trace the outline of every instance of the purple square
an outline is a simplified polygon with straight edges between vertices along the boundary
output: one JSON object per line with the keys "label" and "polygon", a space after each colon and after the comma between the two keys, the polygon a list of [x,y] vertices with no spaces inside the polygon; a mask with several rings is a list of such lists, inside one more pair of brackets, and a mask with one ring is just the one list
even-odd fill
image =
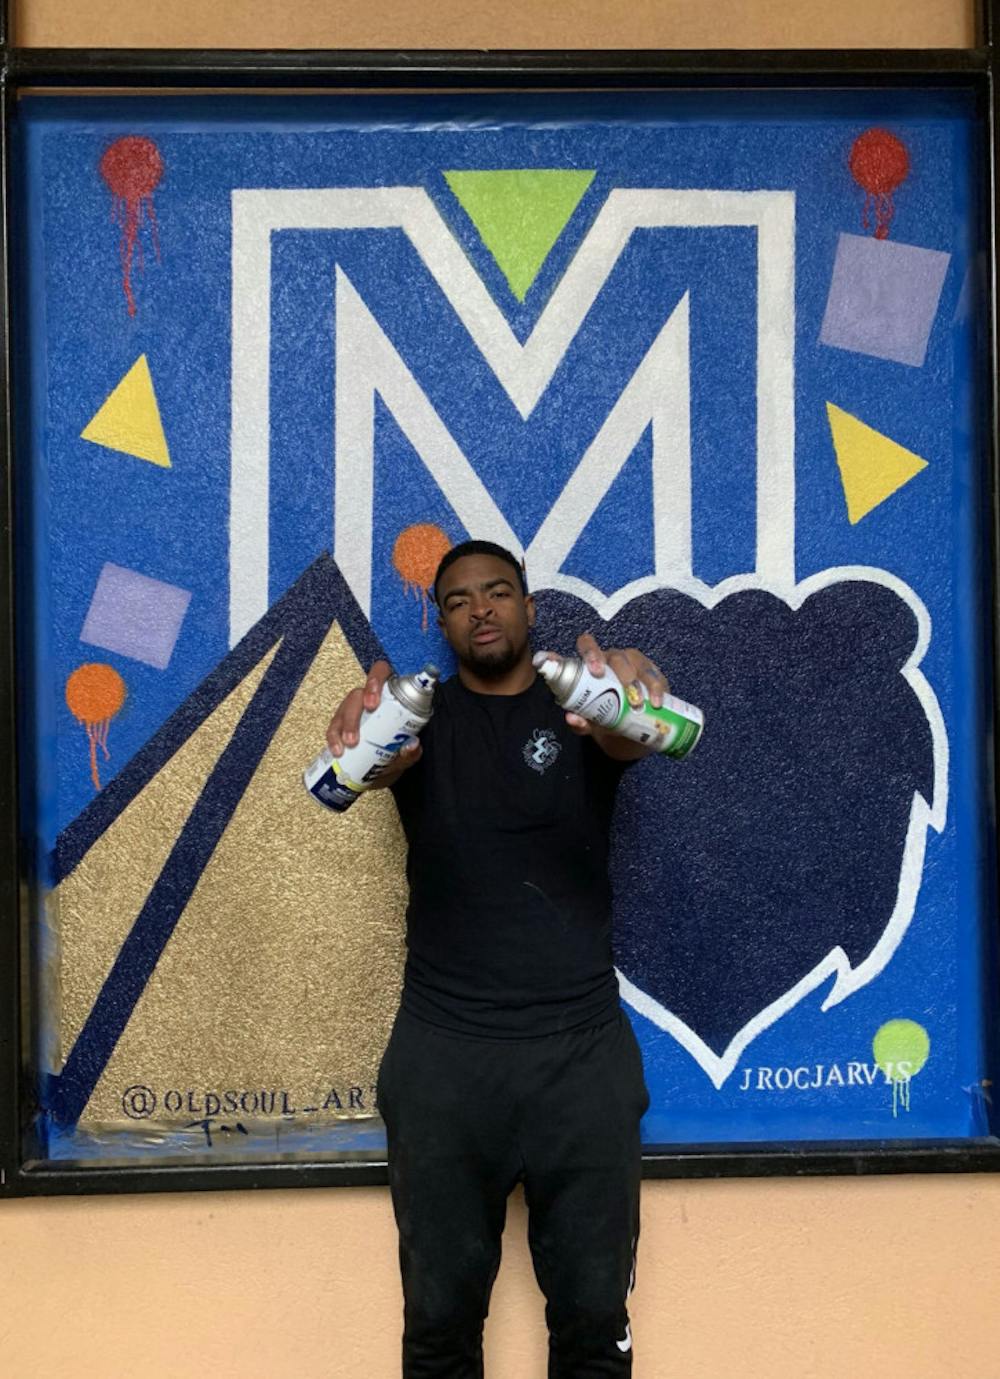
{"label": "purple square", "polygon": [[191,596],[189,591],[108,562],[102,568],[80,637],[82,641],[145,663],[159,669],[165,669],[169,663]]}
{"label": "purple square", "polygon": [[919,367],[923,363],[951,254],[889,241],[841,233],[820,338],[822,344]]}

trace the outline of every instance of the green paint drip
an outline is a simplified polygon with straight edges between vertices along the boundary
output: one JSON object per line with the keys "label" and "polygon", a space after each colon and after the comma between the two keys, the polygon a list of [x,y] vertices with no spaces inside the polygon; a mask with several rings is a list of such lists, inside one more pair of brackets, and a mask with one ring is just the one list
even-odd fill
{"label": "green paint drip", "polygon": [[595,172],[558,169],[521,169],[509,170],[443,172],[449,187],[469,216],[519,302],[523,300],[551,250],[595,176]]}
{"label": "green paint drip", "polygon": [[892,1084],[893,1094],[893,1118],[897,1117],[899,1105],[908,1112],[910,1108],[910,1085],[912,1078],[924,1067],[930,1052],[930,1037],[922,1025],[907,1019],[894,1019],[883,1024],[875,1034],[872,1046],[875,1062]]}

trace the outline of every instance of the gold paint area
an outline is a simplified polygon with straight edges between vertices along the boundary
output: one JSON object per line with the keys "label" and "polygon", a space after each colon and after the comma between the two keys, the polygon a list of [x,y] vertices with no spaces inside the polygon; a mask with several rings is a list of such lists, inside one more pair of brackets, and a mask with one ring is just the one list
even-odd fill
{"label": "gold paint area", "polygon": [[[374,791],[342,816],[327,811],[305,791],[301,771],[321,747],[332,709],[364,673],[339,627],[334,626],[324,641],[200,879],[80,1122],[91,1130],[114,1127],[146,1132],[189,1124],[205,1107],[210,1092],[243,1121],[278,1119],[291,1108],[313,1122],[374,1114],[372,1086],[398,1001],[404,952],[405,842],[390,793]],[[117,868],[103,867],[105,928],[122,938],[159,868],[147,867],[140,884],[132,873],[131,852],[139,843],[135,829],[118,843]],[[188,779],[175,779],[171,788],[193,802],[218,754],[201,756],[189,743]],[[122,1109],[126,1090],[139,1084],[157,1096],[156,1112],[138,1124]],[[94,882],[77,904],[93,903]],[[82,927],[86,910],[74,908],[74,919]]]}
{"label": "gold paint area", "polygon": [[121,946],[170,853],[209,776],[251,700],[277,650],[277,645],[251,670],[128,805],[75,868],[47,898],[47,920],[58,938],[58,1035],[56,1057],[58,1066],[64,1061],[88,1015]]}

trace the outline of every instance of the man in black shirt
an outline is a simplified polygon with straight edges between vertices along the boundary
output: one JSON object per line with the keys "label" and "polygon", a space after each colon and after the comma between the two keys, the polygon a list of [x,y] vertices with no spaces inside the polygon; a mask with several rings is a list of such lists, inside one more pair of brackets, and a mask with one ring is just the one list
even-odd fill
{"label": "man in black shirt", "polygon": [[[561,710],[533,667],[529,636],[536,612],[516,558],[493,543],[472,541],[449,551],[434,581],[441,630],[458,659],[458,673],[437,690],[433,717],[421,736],[377,781],[394,792],[408,843],[407,957],[401,1006],[379,1073],[378,1103],[387,1127],[390,1183],[398,1227],[405,1303],[403,1379],[478,1379],[483,1374],[482,1331],[499,1257],[507,1197],[518,1180],[525,1185],[533,1266],[547,1301],[550,1379],[600,1379],[631,1374],[633,1349],[625,1302],[634,1278],[640,1168],[639,1121],[648,1104],[639,1050],[620,1003],[612,964],[608,832],[620,772],[645,749]],[[391,668],[381,660],[338,708],[326,735],[334,756],[357,742],[361,710],[375,708]],[[623,682],[639,681],[657,704],[669,686],[659,669],[637,650],[604,652],[588,633],[577,650],[598,675],[607,663]]]}

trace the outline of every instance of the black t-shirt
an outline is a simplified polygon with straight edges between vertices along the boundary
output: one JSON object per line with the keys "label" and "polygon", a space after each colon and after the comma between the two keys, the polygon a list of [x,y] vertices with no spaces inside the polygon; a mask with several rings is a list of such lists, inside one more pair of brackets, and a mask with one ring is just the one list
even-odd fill
{"label": "black t-shirt", "polygon": [[437,689],[433,718],[422,733],[423,757],[392,787],[408,842],[407,956],[402,1006],[422,1020],[460,1032],[498,1037],[529,1037],[600,1022],[614,1015],[619,999],[611,958],[611,896],[608,875],[608,838],[615,793],[624,766],[607,757],[590,738],[577,736],[566,726],[564,713],[540,678],[518,695],[478,694],[466,688],[456,675]]}

